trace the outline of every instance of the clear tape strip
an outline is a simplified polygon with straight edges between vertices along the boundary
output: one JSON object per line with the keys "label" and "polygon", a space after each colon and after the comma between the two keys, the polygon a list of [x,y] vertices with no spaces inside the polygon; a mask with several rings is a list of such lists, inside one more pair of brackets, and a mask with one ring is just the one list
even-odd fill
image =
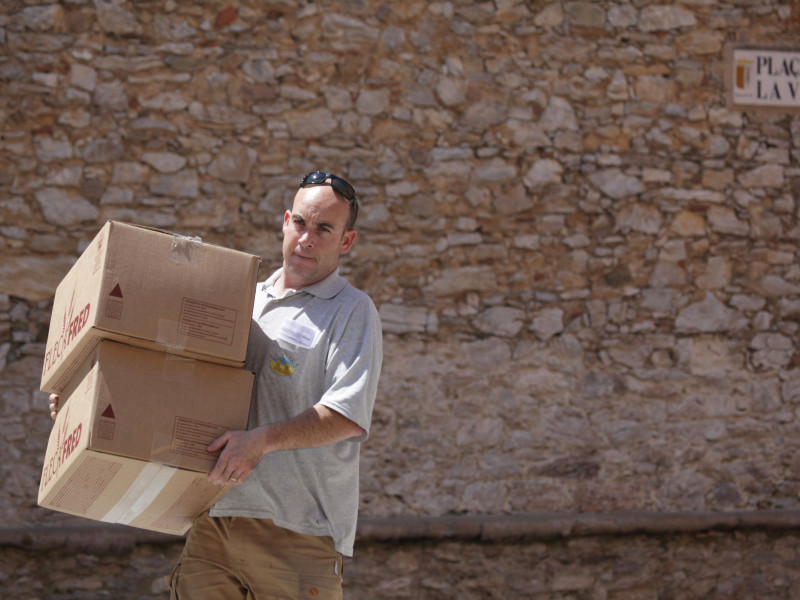
{"label": "clear tape strip", "polygon": [[170,258],[173,262],[180,264],[191,264],[193,259],[194,251],[202,242],[201,237],[190,237],[173,234]]}
{"label": "clear tape strip", "polygon": [[112,507],[100,521],[115,523],[128,524],[146,510],[166,485],[178,469],[156,463],[148,463],[129,487],[114,507]]}

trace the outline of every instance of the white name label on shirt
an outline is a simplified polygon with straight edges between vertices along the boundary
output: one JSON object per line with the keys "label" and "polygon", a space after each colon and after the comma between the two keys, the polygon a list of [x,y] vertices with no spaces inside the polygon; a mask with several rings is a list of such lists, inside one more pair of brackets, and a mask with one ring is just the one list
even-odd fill
{"label": "white name label on shirt", "polygon": [[288,320],[283,324],[279,333],[279,338],[283,340],[304,348],[313,348],[319,334],[319,330],[313,327],[292,320]]}

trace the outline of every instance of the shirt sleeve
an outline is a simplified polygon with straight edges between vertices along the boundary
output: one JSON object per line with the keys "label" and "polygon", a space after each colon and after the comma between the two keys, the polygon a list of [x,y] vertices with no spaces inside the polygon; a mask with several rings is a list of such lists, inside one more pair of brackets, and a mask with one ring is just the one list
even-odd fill
{"label": "shirt sleeve", "polygon": [[381,323],[377,310],[369,297],[364,294],[357,297],[337,319],[330,339],[326,364],[325,391],[319,403],[341,414],[354,422],[364,429],[365,433],[360,436],[351,438],[351,442],[364,442],[368,437],[383,356]]}

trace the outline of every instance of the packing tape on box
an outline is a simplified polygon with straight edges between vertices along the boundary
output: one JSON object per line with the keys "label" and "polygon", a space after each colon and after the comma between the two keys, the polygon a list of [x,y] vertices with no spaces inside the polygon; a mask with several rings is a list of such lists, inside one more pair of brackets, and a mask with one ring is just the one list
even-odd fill
{"label": "packing tape on box", "polygon": [[181,332],[179,323],[173,319],[158,318],[155,341],[169,348],[182,351],[186,348],[187,342],[187,335]]}
{"label": "packing tape on box", "polygon": [[195,376],[195,371],[198,365],[197,360],[190,358],[177,355],[165,354],[163,364],[161,371],[161,377],[162,381],[174,382],[187,387],[191,385]]}
{"label": "packing tape on box", "polygon": [[172,243],[170,255],[172,262],[179,264],[191,264],[194,258],[195,249],[199,247],[202,243],[202,239],[198,237],[190,237],[173,234],[172,239]]}
{"label": "packing tape on box", "polygon": [[175,445],[173,432],[165,433],[155,431],[152,436],[152,442],[150,452],[150,460],[157,463],[169,463],[174,462],[176,454],[174,447]]}
{"label": "packing tape on box", "polygon": [[129,487],[114,507],[109,510],[100,520],[106,522],[113,523],[128,524],[146,510],[178,470],[179,469],[155,463],[148,463]]}

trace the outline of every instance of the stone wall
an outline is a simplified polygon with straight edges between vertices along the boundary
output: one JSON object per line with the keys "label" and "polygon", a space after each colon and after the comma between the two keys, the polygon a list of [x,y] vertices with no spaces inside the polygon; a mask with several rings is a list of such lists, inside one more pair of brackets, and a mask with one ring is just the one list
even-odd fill
{"label": "stone wall", "polygon": [[[800,356],[797,351],[800,288],[798,207],[800,116],[790,111],[738,111],[726,103],[725,50],[733,43],[796,45],[800,10],[792,0],[572,1],[419,2],[242,0],[237,2],[94,0],[7,0],[0,5],[0,457],[0,526],[75,522],[35,506],[41,461],[50,423],[38,383],[54,288],[104,221],[116,219],[164,228],[262,255],[265,274],[279,264],[280,220],[302,173],[317,167],[350,179],[363,201],[359,238],[342,271],[374,298],[384,321],[386,357],[371,438],[363,448],[362,515],[372,517],[625,511],[797,510],[800,490]],[[442,572],[461,570],[459,552],[499,563],[517,547],[444,546],[429,553],[412,548],[419,565],[433,560]],[[609,553],[634,551],[639,543],[677,555],[694,543],[677,535],[665,541],[633,540],[630,551],[608,538]],[[793,557],[798,545],[794,533],[761,538],[765,548]],[[723,562],[707,561],[709,571],[752,558],[744,543]],[[759,580],[775,598],[793,595],[766,575]],[[575,540],[569,550],[591,554],[598,541]],[[563,597],[616,597],[583,591],[565,592]]]}
{"label": "stone wall", "polygon": [[[734,535],[717,533],[622,537],[592,537],[521,544],[484,544],[472,542],[407,542],[391,545],[361,544],[354,559],[345,561],[344,584],[347,600],[401,599],[464,600],[523,598],[529,600],[681,600],[695,598],[727,600],[752,600],[756,598],[797,598],[800,594],[800,577],[797,571],[799,541],[796,533],[745,532]],[[181,546],[143,544],[119,553],[65,553],[53,550],[37,553],[0,551],[0,565],[14,576],[3,583],[9,598],[41,598],[49,600],[104,600],[108,598],[138,600],[165,600],[168,596],[165,579],[180,554]]]}

